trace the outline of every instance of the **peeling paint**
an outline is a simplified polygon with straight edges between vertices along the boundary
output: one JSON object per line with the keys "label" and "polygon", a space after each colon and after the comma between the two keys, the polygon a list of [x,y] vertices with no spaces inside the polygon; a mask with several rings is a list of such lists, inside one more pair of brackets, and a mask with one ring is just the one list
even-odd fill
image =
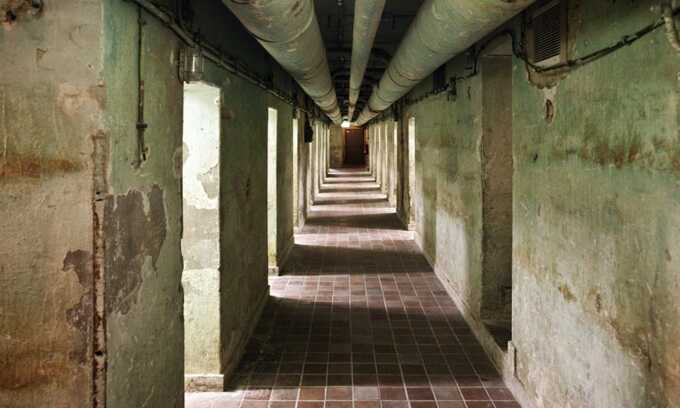
{"label": "peeling paint", "polygon": [[[166,235],[166,221],[163,192],[158,185],[154,185],[149,193],[133,190],[124,195],[110,196],[106,199],[104,234],[109,242],[106,253],[106,266],[109,273],[106,288],[106,302],[107,314],[114,312],[126,314],[136,301],[136,294],[143,280],[142,269],[145,260],[149,257],[154,268]],[[148,212],[143,208],[148,204]]]}

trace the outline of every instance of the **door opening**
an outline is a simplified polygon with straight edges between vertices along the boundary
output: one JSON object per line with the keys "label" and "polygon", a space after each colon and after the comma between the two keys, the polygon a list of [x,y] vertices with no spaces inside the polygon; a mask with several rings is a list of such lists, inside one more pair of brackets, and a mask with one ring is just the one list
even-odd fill
{"label": "door opening", "polygon": [[345,157],[344,164],[348,166],[360,166],[365,165],[364,146],[364,134],[363,129],[360,128],[344,129],[345,145]]}
{"label": "door opening", "polygon": [[299,225],[299,185],[298,181],[299,173],[299,142],[298,119],[294,117],[292,124],[292,141],[293,173],[292,177],[293,183],[293,187],[292,191],[293,197],[292,201],[293,203],[293,224],[296,229]]}
{"label": "door opening", "polygon": [[267,147],[267,225],[268,247],[268,262],[270,275],[278,275],[277,242],[277,221],[278,219],[277,206],[277,110],[272,108],[268,108]]}
{"label": "door opening", "polygon": [[483,128],[481,148],[482,176],[482,283],[481,316],[484,323],[500,347],[505,349],[512,336],[512,262],[513,224],[513,167],[512,144],[512,67],[511,46],[507,44],[491,51],[481,59],[482,85],[482,116]]}
{"label": "door opening", "polygon": [[416,173],[415,169],[416,163],[416,117],[410,117],[408,123],[408,164],[409,208],[409,230],[415,230],[416,222],[415,193]]}
{"label": "door opening", "polygon": [[184,85],[183,140],[182,194],[183,198],[183,228],[181,245],[184,262],[182,281],[184,295],[185,383],[187,391],[203,389],[222,389],[220,325],[220,278],[219,265],[220,259],[219,220],[220,159],[220,89],[203,83],[193,83]]}

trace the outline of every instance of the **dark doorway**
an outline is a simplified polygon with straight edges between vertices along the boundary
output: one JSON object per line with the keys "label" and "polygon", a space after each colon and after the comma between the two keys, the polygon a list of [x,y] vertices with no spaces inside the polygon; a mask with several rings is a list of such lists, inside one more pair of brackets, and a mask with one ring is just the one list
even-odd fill
{"label": "dark doorway", "polygon": [[363,129],[358,128],[358,129],[344,129],[345,139],[345,158],[344,163],[347,165],[365,165],[364,154],[364,138]]}

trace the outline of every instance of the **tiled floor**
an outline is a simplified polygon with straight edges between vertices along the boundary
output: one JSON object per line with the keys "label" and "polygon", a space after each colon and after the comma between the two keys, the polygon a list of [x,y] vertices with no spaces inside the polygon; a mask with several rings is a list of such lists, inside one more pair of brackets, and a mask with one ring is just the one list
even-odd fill
{"label": "tiled floor", "polygon": [[500,408],[519,407],[497,373],[412,239],[412,233],[403,230],[395,214],[366,173],[358,170],[333,170],[303,231],[296,236],[296,246],[283,276],[270,279],[272,297],[228,392],[212,394],[187,394],[187,406],[194,408]]}

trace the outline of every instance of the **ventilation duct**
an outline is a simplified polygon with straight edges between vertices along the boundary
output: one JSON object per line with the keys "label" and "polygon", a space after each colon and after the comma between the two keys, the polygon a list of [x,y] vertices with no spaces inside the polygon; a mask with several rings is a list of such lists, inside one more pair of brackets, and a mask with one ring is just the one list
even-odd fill
{"label": "ventilation duct", "polygon": [[356,0],[353,30],[353,41],[351,63],[351,69],[349,89],[349,101],[348,120],[352,120],[355,108],[366,69],[370,56],[376,34],[380,24],[383,11],[385,4],[385,0]]}
{"label": "ventilation duct", "polygon": [[341,122],[341,116],[327,61],[326,54],[312,0],[223,0],[227,6],[248,30],[280,65],[291,74],[301,87],[336,125]]}
{"label": "ventilation duct", "polygon": [[426,0],[423,4],[380,81],[379,85],[373,92],[367,105],[358,117],[357,124],[361,126],[388,108],[439,67],[458,54],[468,48],[535,1],[533,0]]}

